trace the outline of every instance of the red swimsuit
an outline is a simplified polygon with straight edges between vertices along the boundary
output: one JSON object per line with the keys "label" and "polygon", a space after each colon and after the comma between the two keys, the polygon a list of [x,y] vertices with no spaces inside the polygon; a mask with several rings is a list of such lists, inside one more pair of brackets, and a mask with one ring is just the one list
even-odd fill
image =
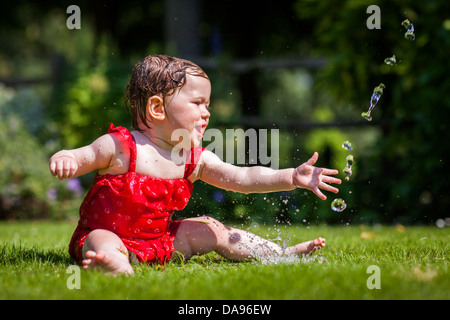
{"label": "red swimsuit", "polygon": [[128,173],[117,175],[108,174],[95,176],[94,184],[85,197],[80,208],[80,219],[69,246],[69,254],[80,263],[82,259],[82,247],[87,236],[93,229],[103,229],[111,231],[120,237],[127,249],[135,254],[140,261],[151,263],[163,263],[170,260],[174,248],[173,243],[180,221],[172,221],[171,217],[175,210],[182,210],[187,204],[192,193],[193,185],[187,178],[194,170],[204,148],[198,147],[191,149],[190,160],[186,165],[183,179],[164,179],[142,175],[135,172],[136,162],[136,146],[134,138],[125,127],[115,127],[111,124],[107,133],[116,134],[119,139],[130,148],[130,164]]}

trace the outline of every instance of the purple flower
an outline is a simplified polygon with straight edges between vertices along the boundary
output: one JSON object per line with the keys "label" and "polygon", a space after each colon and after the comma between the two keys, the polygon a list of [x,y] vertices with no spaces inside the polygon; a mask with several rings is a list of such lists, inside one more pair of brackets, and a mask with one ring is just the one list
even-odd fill
{"label": "purple flower", "polygon": [[57,198],[58,193],[56,189],[55,188],[51,188],[47,190],[47,198],[50,200],[56,200]]}
{"label": "purple flower", "polygon": [[213,192],[212,196],[214,201],[218,203],[223,203],[226,199],[226,197],[225,193],[219,190],[217,190]]}
{"label": "purple flower", "polygon": [[73,179],[68,179],[66,183],[66,188],[71,191],[77,196],[79,197],[83,195],[83,189],[81,183],[81,181],[77,178],[71,178]]}

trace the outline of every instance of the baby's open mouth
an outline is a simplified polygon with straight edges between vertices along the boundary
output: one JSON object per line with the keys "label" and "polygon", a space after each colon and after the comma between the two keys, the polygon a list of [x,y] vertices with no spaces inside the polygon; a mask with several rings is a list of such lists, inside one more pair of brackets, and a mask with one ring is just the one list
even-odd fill
{"label": "baby's open mouth", "polygon": [[206,131],[207,123],[202,123],[204,124],[199,124],[195,126],[195,129],[200,136],[203,137],[204,133],[205,129]]}

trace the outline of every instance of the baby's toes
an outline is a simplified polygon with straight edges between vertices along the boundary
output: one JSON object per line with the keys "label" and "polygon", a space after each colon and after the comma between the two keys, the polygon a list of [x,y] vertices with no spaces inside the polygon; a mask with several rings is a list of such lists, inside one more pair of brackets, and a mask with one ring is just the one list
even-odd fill
{"label": "baby's toes", "polygon": [[323,238],[320,237],[314,240],[314,244],[315,246],[324,247],[325,245],[326,240]]}

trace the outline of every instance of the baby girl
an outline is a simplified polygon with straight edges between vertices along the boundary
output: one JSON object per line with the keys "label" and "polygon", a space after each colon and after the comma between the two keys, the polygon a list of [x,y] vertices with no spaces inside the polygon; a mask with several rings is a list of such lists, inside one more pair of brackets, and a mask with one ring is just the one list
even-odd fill
{"label": "baby girl", "polygon": [[175,251],[185,259],[214,251],[226,258],[239,261],[265,254],[294,255],[311,253],[325,246],[325,239],[319,238],[283,249],[276,244],[249,232],[226,226],[215,219],[203,216],[180,221],[172,220],[173,212],[184,209],[191,196],[194,182],[199,179],[216,187],[241,193],[272,192],[305,188],[310,190],[322,199],[327,199],[320,189],[336,193],[338,189],[329,184],[340,184],[341,180],[330,175],[337,175],[337,170],[313,167],[318,158],[317,152],[306,162],[296,168],[276,170],[260,166],[242,167],[223,162],[217,155],[199,146],[210,117],[209,107],[211,90],[211,83],[205,72],[198,66],[190,61],[163,55],[153,55],[145,58],[135,66],[126,90],[127,107],[131,110],[134,131],[110,125],[108,133],[95,140],[92,144],[74,150],[61,150],[51,157],[49,167],[52,174],[62,180],[82,175],[98,169],[93,185],[81,204],[79,221],[69,246],[70,255],[85,268],[101,268],[115,274],[133,274],[132,262],[163,263],[171,259]]}

